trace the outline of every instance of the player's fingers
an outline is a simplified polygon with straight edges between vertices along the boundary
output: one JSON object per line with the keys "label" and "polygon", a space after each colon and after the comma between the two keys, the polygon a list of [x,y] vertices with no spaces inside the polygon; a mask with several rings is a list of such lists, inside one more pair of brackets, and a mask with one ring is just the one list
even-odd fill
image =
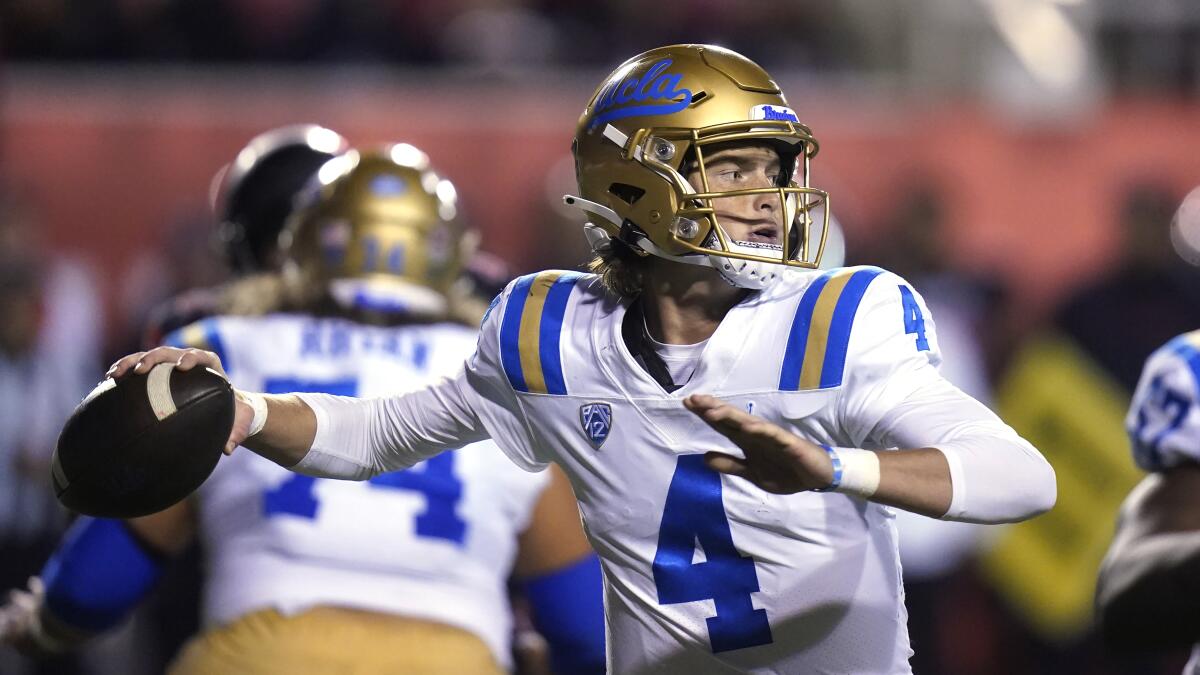
{"label": "player's fingers", "polygon": [[19,632],[17,629],[17,621],[12,615],[9,607],[5,606],[0,606],[0,645],[11,645],[15,644]]}
{"label": "player's fingers", "polygon": [[723,404],[717,407],[706,410],[698,414],[713,428],[727,437],[744,434],[748,428],[754,428],[761,420],[742,411],[731,405]]}
{"label": "player's fingers", "polygon": [[10,592],[8,606],[17,612],[28,612],[37,608],[37,600],[30,593],[20,590],[14,590]]}
{"label": "player's fingers", "polygon": [[703,417],[713,411],[721,411],[721,419],[728,419],[745,420],[756,419],[755,417],[713,395],[697,394],[685,398],[683,402],[685,407],[692,412]]}
{"label": "player's fingers", "polygon": [[745,460],[719,452],[710,451],[705,454],[705,463],[711,469],[718,472],[741,477],[745,477],[749,471],[748,466]]}
{"label": "player's fingers", "polygon": [[683,399],[684,406],[689,410],[695,413],[700,413],[706,410],[711,409],[724,404],[722,400],[714,396],[703,394],[693,394]]}
{"label": "player's fingers", "polygon": [[189,349],[182,352],[177,361],[176,367],[180,370],[188,370],[196,366],[207,367],[223,374],[224,372],[219,358],[214,352],[196,349]]}
{"label": "player's fingers", "polygon": [[139,374],[143,374],[147,373],[155,366],[162,363],[176,363],[182,354],[183,350],[171,347],[158,347],[145,353],[137,362],[133,367],[132,372]]}
{"label": "player's fingers", "polygon": [[139,362],[146,352],[137,352],[121,358],[112,364],[106,373],[106,377],[119,378],[123,376],[126,372]]}

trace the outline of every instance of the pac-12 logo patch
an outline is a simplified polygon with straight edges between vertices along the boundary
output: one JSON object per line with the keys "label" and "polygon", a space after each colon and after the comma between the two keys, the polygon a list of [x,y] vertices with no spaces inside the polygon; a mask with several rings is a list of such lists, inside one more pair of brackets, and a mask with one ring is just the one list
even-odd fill
{"label": "pac-12 logo patch", "polygon": [[599,449],[608,437],[612,424],[612,410],[610,405],[606,403],[594,402],[580,406],[580,420],[584,433],[595,449]]}

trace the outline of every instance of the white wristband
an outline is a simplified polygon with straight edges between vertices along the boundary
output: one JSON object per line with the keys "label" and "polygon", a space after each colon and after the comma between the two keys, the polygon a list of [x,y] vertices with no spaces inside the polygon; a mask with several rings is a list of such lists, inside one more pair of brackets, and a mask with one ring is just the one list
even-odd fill
{"label": "white wristband", "polygon": [[240,390],[235,390],[236,396],[252,408],[253,414],[247,438],[253,437],[263,429],[266,423],[268,415],[268,407],[265,398],[262,394],[247,392]]}
{"label": "white wristband", "polygon": [[879,486],[881,474],[879,459],[877,453],[872,451],[852,448],[827,448],[832,457],[836,457],[835,466],[840,464],[840,476],[835,476],[835,481],[830,490],[868,499],[874,495]]}

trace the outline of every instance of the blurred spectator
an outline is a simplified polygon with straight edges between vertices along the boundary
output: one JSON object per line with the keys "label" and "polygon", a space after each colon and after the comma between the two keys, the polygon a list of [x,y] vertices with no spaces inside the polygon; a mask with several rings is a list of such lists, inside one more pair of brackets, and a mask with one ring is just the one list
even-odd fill
{"label": "blurred spectator", "polygon": [[1145,357],[1170,338],[1200,326],[1200,273],[1184,264],[1171,247],[1170,225],[1177,200],[1169,188],[1144,181],[1125,190],[1119,205],[1120,240],[1116,258],[1092,281],[1070,295],[1041,330],[1022,342],[1003,377],[997,399],[1005,419],[1044,453],[1058,472],[1058,502],[1054,512],[1034,525],[1011,526],[996,544],[988,561],[990,578],[1031,626],[1027,649],[1040,652],[1039,663],[1104,663],[1110,673],[1178,673],[1187,655],[1182,651],[1164,656],[1117,658],[1103,650],[1092,628],[1092,588],[1101,557],[1110,539],[1118,505],[1141,476],[1132,463],[1122,421]]}
{"label": "blurred spectator", "polygon": [[[45,258],[39,238],[34,208],[9,192],[0,192],[0,590],[24,585],[27,577],[37,572],[57,540],[66,519],[51,489],[49,474],[52,453],[60,427],[101,371],[98,348],[102,327],[92,276],[78,261]],[[0,653],[0,672],[21,672],[20,665]],[[52,669],[65,666],[53,663],[46,666]]]}
{"label": "blurred spectator", "polygon": [[[981,402],[991,405],[992,391],[985,364],[983,338],[996,296],[994,280],[975,278],[954,267],[949,230],[938,185],[932,179],[924,178],[911,182],[885,230],[887,234],[873,245],[874,253],[864,260],[903,275],[923,296],[933,318],[944,359],[941,370],[947,379]],[[897,523],[909,618],[909,629],[915,655],[911,661],[915,673],[932,674],[958,672],[964,663],[955,660],[955,628],[944,618],[953,611],[982,611],[955,606],[956,599],[946,592],[953,576],[972,560],[982,544],[983,528],[972,524],[937,520],[898,510]],[[969,577],[956,580],[962,598],[980,594]],[[988,653],[986,644],[973,651]]]}
{"label": "blurred spectator", "polygon": [[160,247],[143,251],[131,261],[122,279],[120,291],[120,303],[123,328],[118,343],[108,348],[109,355],[129,353],[146,347],[143,340],[148,319],[155,308],[170,298],[190,289],[213,287],[228,278],[229,273],[221,261],[213,235],[212,217],[206,207],[193,206],[183,210],[165,229],[165,240]]}
{"label": "blurred spectator", "polygon": [[1132,185],[1125,193],[1120,215],[1121,239],[1118,258],[1106,273],[1074,294],[1063,303],[1054,318],[1055,325],[1069,336],[1129,392],[1133,390],[1145,359],[1159,346],[1171,338],[1200,326],[1200,271],[1180,258],[1172,245],[1169,225],[1179,200],[1168,188],[1149,182]]}
{"label": "blurred spectator", "polygon": [[191,61],[196,62],[300,62],[329,61],[423,63],[442,62],[499,68],[560,63],[608,65],[621,54],[656,43],[704,41],[727,44],[760,45],[754,57],[787,62],[794,67],[841,66],[863,58],[854,28],[841,5],[808,1],[781,4],[758,0],[733,4],[702,0],[684,0],[656,5],[652,11],[637,2],[581,3],[558,0],[474,0],[353,2],[342,0],[92,0],[86,3],[63,0],[16,0],[0,5],[0,36],[8,56],[21,60]]}

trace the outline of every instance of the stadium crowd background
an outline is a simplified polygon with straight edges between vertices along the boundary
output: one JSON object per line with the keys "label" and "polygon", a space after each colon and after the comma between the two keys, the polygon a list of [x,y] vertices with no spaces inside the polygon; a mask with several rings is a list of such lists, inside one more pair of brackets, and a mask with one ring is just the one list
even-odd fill
{"label": "stadium crowd background", "polygon": [[[1043,451],[1059,472],[1059,506],[1045,517],[998,532],[910,523],[905,556],[916,673],[1175,673],[1184,654],[1120,655],[1103,648],[1090,625],[1092,583],[1121,499],[1138,478],[1120,424],[1145,355],[1174,335],[1200,326],[1199,223],[1171,222],[1176,206],[1200,176],[1200,6],[1183,0],[918,0],[601,2],[244,0],[9,0],[0,9],[0,589],[18,585],[38,569],[66,521],[48,490],[47,462],[59,424],[113,358],[136,347],[148,309],[172,293],[221,280],[207,209],[209,180],[246,140],[264,129],[292,122],[321,122],[363,146],[402,139],[425,149],[459,189],[466,212],[513,274],[549,267],[576,267],[587,255],[576,215],[562,211],[559,197],[574,188],[568,147],[581,106],[600,77],[628,54],[671,42],[712,42],[738,49],[778,75],[791,103],[822,143],[812,182],[830,191],[851,263],[880,264],[908,277],[928,297],[945,344],[952,379],[996,408]],[[127,631],[78,662],[50,664],[55,672],[153,672],[193,626],[195,572],[183,568]],[[12,654],[0,651],[0,673],[36,672]]]}

